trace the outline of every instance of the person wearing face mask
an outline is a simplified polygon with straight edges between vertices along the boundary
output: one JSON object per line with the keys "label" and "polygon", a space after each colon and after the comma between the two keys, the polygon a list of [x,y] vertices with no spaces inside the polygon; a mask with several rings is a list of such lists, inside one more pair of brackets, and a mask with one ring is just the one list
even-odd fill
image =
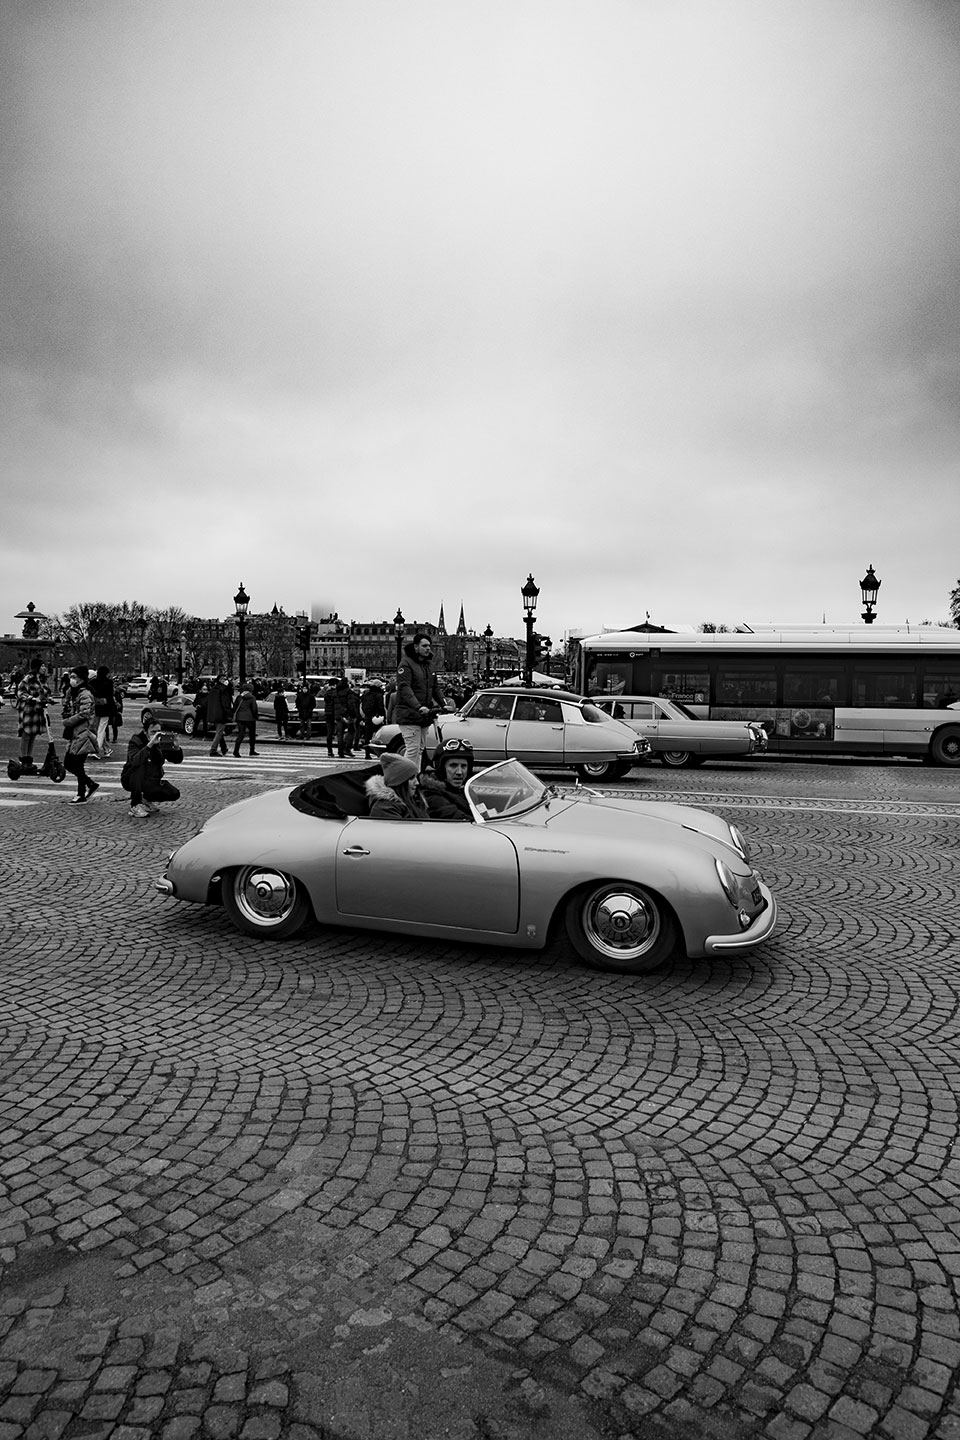
{"label": "person wearing face mask", "polygon": [[465,786],[473,771],[473,748],[469,741],[461,739],[451,739],[442,743],[435,751],[432,762],[432,775],[429,771],[422,777],[421,790],[431,819],[473,822],[473,816],[465,792]]}
{"label": "person wearing face mask", "polygon": [[100,786],[86,774],[85,763],[87,756],[98,753],[94,696],[88,687],[89,669],[85,666],[77,666],[68,673],[68,690],[64,698],[62,711],[64,736],[69,742],[64,761],[65,768],[77,778],[77,794],[72,803],[83,803],[95,793]]}
{"label": "person wearing face mask", "polygon": [[393,719],[399,725],[404,744],[404,755],[420,769],[425,745],[426,730],[444,707],[444,698],[432,666],[432,648],[430,637],[424,632],[417,631],[410,642],[403,647],[402,660],[397,672],[397,696]]}

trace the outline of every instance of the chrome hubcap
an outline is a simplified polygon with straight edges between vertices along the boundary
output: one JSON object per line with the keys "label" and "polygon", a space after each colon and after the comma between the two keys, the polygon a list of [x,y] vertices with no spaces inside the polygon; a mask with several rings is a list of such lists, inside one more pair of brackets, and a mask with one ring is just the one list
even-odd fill
{"label": "chrome hubcap", "polygon": [[586,930],[593,944],[604,953],[619,959],[635,958],[645,953],[655,944],[660,932],[659,914],[653,904],[642,895],[631,892],[612,890],[597,893],[588,900],[584,912]]}
{"label": "chrome hubcap", "polygon": [[260,924],[268,925],[281,923],[289,914],[295,901],[295,884],[282,873],[258,867],[249,867],[239,872],[236,878],[234,892],[238,907],[248,918]]}

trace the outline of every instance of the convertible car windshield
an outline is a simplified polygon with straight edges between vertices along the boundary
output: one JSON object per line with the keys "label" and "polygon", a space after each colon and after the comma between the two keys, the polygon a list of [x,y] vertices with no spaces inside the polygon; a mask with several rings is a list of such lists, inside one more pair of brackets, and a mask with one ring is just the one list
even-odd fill
{"label": "convertible car windshield", "polygon": [[482,819],[487,820],[501,819],[528,812],[541,803],[548,789],[517,760],[508,760],[476,774],[468,782],[466,788],[467,797]]}

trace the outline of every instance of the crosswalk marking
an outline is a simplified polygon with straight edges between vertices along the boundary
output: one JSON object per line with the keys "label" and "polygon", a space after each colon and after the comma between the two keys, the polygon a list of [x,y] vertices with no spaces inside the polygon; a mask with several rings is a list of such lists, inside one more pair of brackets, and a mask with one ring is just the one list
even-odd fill
{"label": "crosswalk marking", "polygon": [[[278,784],[293,783],[332,770],[366,765],[364,758],[358,757],[353,761],[305,750],[265,751],[251,758],[245,753],[238,759],[232,755],[212,757],[207,753],[186,753],[181,764],[167,767],[167,776],[176,784],[178,776],[215,781],[246,779],[275,778]],[[4,770],[0,770],[0,807],[21,808],[50,801],[72,801],[76,793],[75,779],[68,774],[63,782],[55,784],[45,777],[23,777],[18,781],[11,781]],[[114,761],[106,762],[88,762],[88,773],[99,785],[99,795],[113,799],[115,794],[125,796],[119,781],[120,767]]]}

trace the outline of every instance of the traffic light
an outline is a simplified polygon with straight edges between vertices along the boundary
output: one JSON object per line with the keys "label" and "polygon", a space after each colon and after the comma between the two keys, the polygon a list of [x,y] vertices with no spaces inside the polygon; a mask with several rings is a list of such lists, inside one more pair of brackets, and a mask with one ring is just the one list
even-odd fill
{"label": "traffic light", "polygon": [[297,637],[298,647],[304,650],[308,650],[310,645],[310,625],[298,626]]}

